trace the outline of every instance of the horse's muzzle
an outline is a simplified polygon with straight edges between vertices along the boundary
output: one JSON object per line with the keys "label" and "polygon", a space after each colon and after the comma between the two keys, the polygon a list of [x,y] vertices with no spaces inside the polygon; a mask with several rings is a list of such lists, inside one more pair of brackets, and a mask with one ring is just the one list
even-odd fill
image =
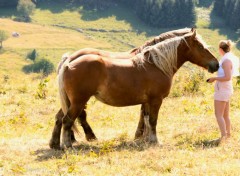
{"label": "horse's muzzle", "polygon": [[218,71],[219,67],[219,62],[217,61],[212,61],[209,63],[208,70],[210,73],[214,73],[214,72]]}

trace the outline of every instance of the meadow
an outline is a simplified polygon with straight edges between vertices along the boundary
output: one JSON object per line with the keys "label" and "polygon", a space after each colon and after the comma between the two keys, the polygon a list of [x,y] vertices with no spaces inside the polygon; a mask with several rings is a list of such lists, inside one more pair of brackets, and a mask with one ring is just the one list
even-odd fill
{"label": "meadow", "polygon": [[[75,150],[59,151],[50,149],[48,145],[54,123],[54,117],[60,106],[57,83],[57,73],[52,73],[46,77],[41,73],[23,73],[23,67],[33,62],[26,59],[26,54],[35,48],[40,56],[52,61],[56,67],[62,54],[86,47],[91,47],[115,51],[126,51],[145,42],[160,33],[172,29],[158,29],[147,27],[130,11],[119,5],[104,12],[88,11],[81,8],[54,3],[40,6],[33,15],[31,23],[14,22],[15,13],[4,13],[1,9],[0,30],[5,30],[10,34],[15,31],[20,32],[20,38],[11,37],[3,43],[3,48],[0,52],[0,175],[94,175],[98,176],[107,175],[114,175],[118,176],[127,175],[222,175],[239,175],[240,161],[240,119],[240,88],[234,78],[234,86],[235,92],[231,102],[232,137],[226,144],[218,146],[210,142],[220,136],[214,115],[213,102],[213,85],[204,82],[211,75],[204,70],[189,63],[185,64],[175,75],[174,82],[170,95],[164,101],[159,113],[157,129],[157,134],[159,141],[159,145],[150,145],[144,142],[137,142],[133,140],[139,117],[140,106],[123,107],[118,108],[105,105],[93,98],[87,104],[88,121],[99,140],[92,142],[86,142],[83,131],[79,125],[80,134],[76,135],[78,142],[74,144]],[[231,39],[236,41],[240,38],[235,32],[225,28],[220,19],[209,14],[211,7],[198,7],[197,29],[207,44],[211,45],[211,51],[219,58],[217,46],[220,39]],[[240,57],[240,50],[235,46],[234,53]],[[44,97],[38,96],[44,93]]]}

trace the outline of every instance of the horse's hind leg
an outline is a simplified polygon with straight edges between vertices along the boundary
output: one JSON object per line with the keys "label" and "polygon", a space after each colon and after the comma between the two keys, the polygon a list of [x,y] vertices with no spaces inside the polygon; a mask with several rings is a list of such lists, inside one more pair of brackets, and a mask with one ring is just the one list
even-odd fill
{"label": "horse's hind leg", "polygon": [[68,112],[64,117],[62,121],[63,125],[63,132],[62,139],[63,147],[70,148],[72,147],[72,142],[71,138],[72,134],[72,130],[71,129],[73,125],[75,120],[81,113],[84,107],[84,106],[72,104],[71,105],[68,111]]}
{"label": "horse's hind leg", "polygon": [[144,105],[141,106],[140,117],[137,129],[135,133],[135,139],[139,139],[143,137],[144,127]]}
{"label": "horse's hind leg", "polygon": [[75,137],[74,131],[71,129],[71,141],[72,143],[77,142],[76,138]]}
{"label": "horse's hind leg", "polygon": [[62,111],[62,109],[60,109],[56,115],[55,118],[55,125],[53,130],[51,139],[49,144],[50,148],[55,149],[60,149],[60,139],[62,124],[62,119],[64,115]]}
{"label": "horse's hind leg", "polygon": [[95,140],[97,139],[94,133],[91,128],[86,119],[87,115],[86,110],[84,109],[78,118],[79,122],[83,128],[83,129],[85,133],[86,140],[89,141]]}

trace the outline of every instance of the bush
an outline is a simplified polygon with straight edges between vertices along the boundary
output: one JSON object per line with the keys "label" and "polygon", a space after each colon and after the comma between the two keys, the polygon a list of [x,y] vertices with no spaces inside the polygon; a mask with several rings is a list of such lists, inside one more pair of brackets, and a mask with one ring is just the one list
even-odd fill
{"label": "bush", "polygon": [[176,76],[174,81],[173,88],[172,86],[170,97],[178,97],[192,95],[203,94],[202,88],[204,83],[205,83],[205,75],[204,71],[198,70],[199,69],[194,69],[194,70],[186,72],[185,74],[179,75]]}
{"label": "bush", "polygon": [[240,76],[238,76],[237,79],[236,85],[239,86],[240,86]]}
{"label": "bush", "polygon": [[32,51],[27,54],[27,58],[33,61],[34,63],[37,57],[37,53],[35,48],[33,51]]}
{"label": "bush", "polygon": [[39,73],[41,72],[46,76],[53,72],[54,70],[54,66],[52,62],[44,58],[42,59],[41,59],[30,65],[24,66],[23,69],[24,72],[29,73],[33,72],[35,73]]}
{"label": "bush", "polygon": [[2,45],[3,41],[7,40],[9,37],[6,31],[2,30],[0,30],[0,50],[3,46]]}
{"label": "bush", "polygon": [[200,72],[200,71],[198,72],[194,72],[191,74],[190,75],[187,82],[184,87],[184,91],[186,94],[190,93],[188,94],[193,94],[199,92],[200,88],[200,84],[203,82],[205,77],[204,72]]}
{"label": "bush", "polygon": [[26,22],[31,21],[30,15],[32,15],[36,7],[36,5],[30,0],[19,0],[17,7],[17,10],[25,20]]}
{"label": "bush", "polygon": [[44,79],[43,81],[42,79],[38,85],[38,88],[36,94],[35,93],[35,98],[40,99],[46,99],[48,90],[47,89],[47,84],[49,81],[49,79]]}

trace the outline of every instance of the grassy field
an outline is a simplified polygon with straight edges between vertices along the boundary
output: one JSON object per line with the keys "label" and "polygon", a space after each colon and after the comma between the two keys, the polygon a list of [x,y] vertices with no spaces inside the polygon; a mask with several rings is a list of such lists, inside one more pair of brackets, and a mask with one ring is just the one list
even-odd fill
{"label": "grassy field", "polygon": [[[240,159],[240,120],[240,88],[236,86],[234,81],[235,94],[232,98],[231,104],[232,138],[224,145],[220,146],[212,145],[211,140],[219,137],[219,133],[213,110],[213,86],[204,82],[211,75],[191,64],[184,65],[175,76],[175,80],[170,96],[166,98],[160,110],[157,129],[157,135],[161,144],[153,146],[142,142],[134,142],[133,139],[139,116],[140,106],[118,108],[105,105],[92,98],[88,103],[88,119],[99,141],[87,142],[84,137],[84,133],[79,125],[80,133],[77,137],[78,143],[74,144],[75,151],[58,151],[49,149],[48,144],[54,124],[54,116],[60,106],[58,96],[57,77],[56,72],[44,78],[41,73],[25,74],[21,69],[32,62],[26,59],[27,52],[36,49],[40,56],[49,59],[56,65],[63,53],[85,47],[92,47],[111,50],[125,51],[142,44],[151,37],[169,29],[157,29],[149,28],[140,22],[132,12],[128,11],[121,16],[123,7],[117,6],[99,14],[93,11],[89,11],[74,7],[66,7],[61,4],[51,4],[50,8],[46,5],[42,5],[32,17],[32,23],[24,23],[14,22],[9,18],[14,18],[14,13],[7,14],[7,18],[0,18],[0,30],[6,30],[10,34],[14,31],[20,32],[20,38],[11,37],[3,43],[4,48],[0,55],[0,175],[94,175],[98,176],[107,175],[188,175],[239,175]],[[199,17],[197,23],[198,31],[206,42],[211,45],[211,49],[218,58],[217,45],[220,39],[230,38],[236,41],[238,36],[232,30],[227,30],[220,25],[218,28],[214,27],[214,20],[209,15],[209,8],[199,7],[198,11]],[[48,81],[43,90],[39,87],[40,83],[44,80]],[[39,98],[38,92],[43,92],[47,95],[45,99]],[[92,28],[104,30],[108,32],[91,31]],[[240,57],[240,52],[236,47],[233,51]],[[112,28],[121,32],[111,32]],[[83,32],[76,31],[81,28]]]}

